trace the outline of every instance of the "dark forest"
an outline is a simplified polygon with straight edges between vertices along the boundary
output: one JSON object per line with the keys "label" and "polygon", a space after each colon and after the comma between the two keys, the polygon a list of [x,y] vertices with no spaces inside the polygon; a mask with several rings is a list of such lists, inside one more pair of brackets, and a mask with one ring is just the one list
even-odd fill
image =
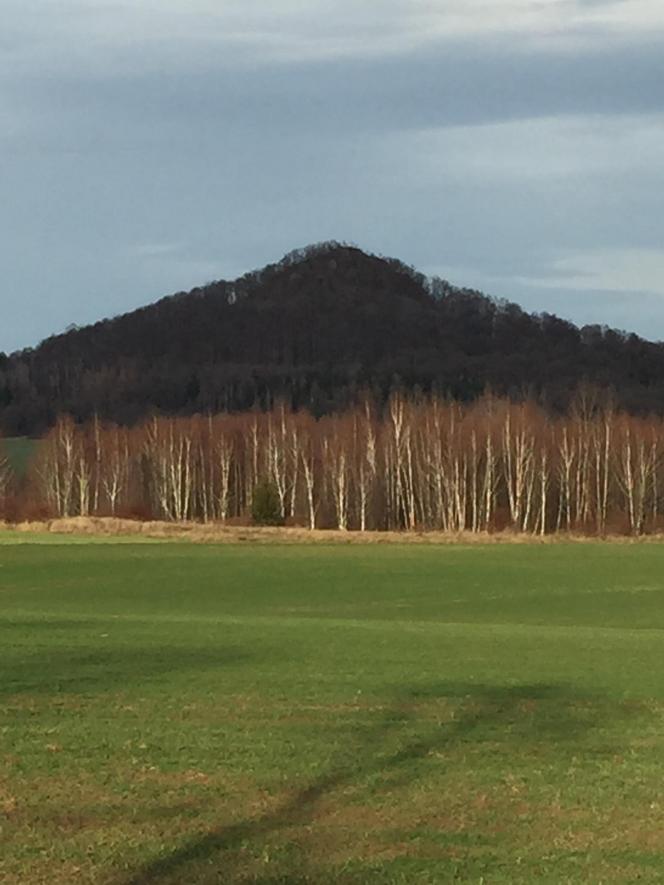
{"label": "dark forest", "polygon": [[0,357],[0,430],[7,436],[40,435],[64,413],[81,422],[93,416],[130,426],[152,414],[186,415],[269,408],[278,400],[318,416],[343,410],[369,394],[380,405],[396,390],[436,395],[468,403],[488,392],[515,400],[532,399],[552,413],[565,413],[577,390],[587,384],[608,392],[615,407],[637,415],[664,413],[664,344],[649,342],[637,336],[599,326],[578,327],[550,314],[528,314],[516,305],[422,275],[397,260],[370,255],[351,245],[326,243],[295,251],[279,262],[230,282],[221,281],[172,295],[139,310],[49,338],[35,348]]}

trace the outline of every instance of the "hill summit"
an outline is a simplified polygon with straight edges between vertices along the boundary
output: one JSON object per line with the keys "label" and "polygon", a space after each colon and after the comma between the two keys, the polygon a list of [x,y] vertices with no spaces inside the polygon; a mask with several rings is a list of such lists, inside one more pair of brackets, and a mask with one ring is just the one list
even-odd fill
{"label": "hill summit", "polygon": [[340,409],[364,390],[383,400],[395,386],[469,400],[489,389],[514,397],[530,395],[555,409],[564,410],[578,387],[585,382],[612,391],[617,404],[633,412],[664,411],[664,346],[600,326],[579,328],[550,314],[530,315],[513,304],[427,277],[397,260],[368,254],[353,246],[332,242],[297,249],[279,262],[230,281],[221,281],[167,297],[144,308],[49,338],[34,349],[0,357],[0,427],[6,435],[38,434],[63,411],[81,420],[93,415],[129,424],[152,412],[175,413],[213,412],[266,406],[282,396],[296,408],[307,407],[317,415]]}

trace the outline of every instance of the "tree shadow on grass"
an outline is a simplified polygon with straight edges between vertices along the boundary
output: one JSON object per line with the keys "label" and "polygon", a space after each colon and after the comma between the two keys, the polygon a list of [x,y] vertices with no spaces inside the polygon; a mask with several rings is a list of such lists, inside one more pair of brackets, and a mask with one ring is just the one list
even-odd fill
{"label": "tree shadow on grass", "polygon": [[[125,880],[125,885],[147,885],[151,883],[197,881],[186,876],[190,864],[214,864],[221,877],[214,881],[267,883],[312,881],[305,876],[281,877],[273,871],[268,876],[247,878],[247,873],[229,863],[231,852],[248,847],[259,848],[270,835],[284,829],[311,824],[323,799],[341,787],[361,786],[368,779],[379,779],[381,791],[388,791],[425,776],[427,760],[463,743],[508,742],[512,755],[534,743],[575,746],[584,733],[600,725],[614,707],[608,698],[580,694],[571,687],[542,683],[503,687],[441,682],[411,687],[395,694],[393,703],[381,712],[376,723],[352,733],[351,762],[346,748],[344,760],[299,790],[289,799],[261,815],[219,828],[185,843],[168,854],[149,863]],[[437,722],[417,716],[423,705],[451,699],[461,703],[457,718]]]}
{"label": "tree shadow on grass", "polygon": [[[13,696],[28,695],[44,698],[65,694],[93,695],[139,684],[146,685],[190,672],[199,677],[202,672],[245,664],[252,654],[244,648],[225,645],[204,649],[165,644],[148,648],[124,647],[61,649],[38,653],[32,652],[4,660],[1,668],[0,697],[7,701]],[[104,646],[104,636],[98,640],[100,646]]]}

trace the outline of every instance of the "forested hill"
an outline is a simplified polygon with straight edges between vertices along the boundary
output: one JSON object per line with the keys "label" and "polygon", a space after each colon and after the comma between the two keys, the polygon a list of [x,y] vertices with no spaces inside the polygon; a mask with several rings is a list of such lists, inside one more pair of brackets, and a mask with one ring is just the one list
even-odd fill
{"label": "forested hill", "polygon": [[47,339],[36,348],[0,358],[0,429],[7,435],[38,434],[64,411],[81,420],[93,414],[129,424],[151,412],[184,413],[249,409],[282,397],[319,415],[344,406],[366,388],[382,399],[394,387],[437,391],[467,401],[487,390],[516,397],[530,394],[557,411],[566,408],[574,391],[584,382],[613,390],[615,403],[633,412],[664,412],[664,346],[599,326],[579,328],[554,316],[527,314],[515,305],[423,276],[396,260],[371,256],[354,247],[330,243],[295,251],[280,262],[231,282],[219,282],[165,298],[145,308]]}

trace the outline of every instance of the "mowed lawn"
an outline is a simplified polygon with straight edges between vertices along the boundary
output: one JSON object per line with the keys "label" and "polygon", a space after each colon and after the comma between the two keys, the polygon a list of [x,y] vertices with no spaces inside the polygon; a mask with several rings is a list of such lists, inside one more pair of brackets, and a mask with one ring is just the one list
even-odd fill
{"label": "mowed lawn", "polygon": [[0,541],[1,718],[0,723],[0,881],[5,885],[40,883],[267,883],[624,882],[664,880],[664,546],[591,544],[451,546],[197,546],[181,543],[13,543],[11,534]]}

